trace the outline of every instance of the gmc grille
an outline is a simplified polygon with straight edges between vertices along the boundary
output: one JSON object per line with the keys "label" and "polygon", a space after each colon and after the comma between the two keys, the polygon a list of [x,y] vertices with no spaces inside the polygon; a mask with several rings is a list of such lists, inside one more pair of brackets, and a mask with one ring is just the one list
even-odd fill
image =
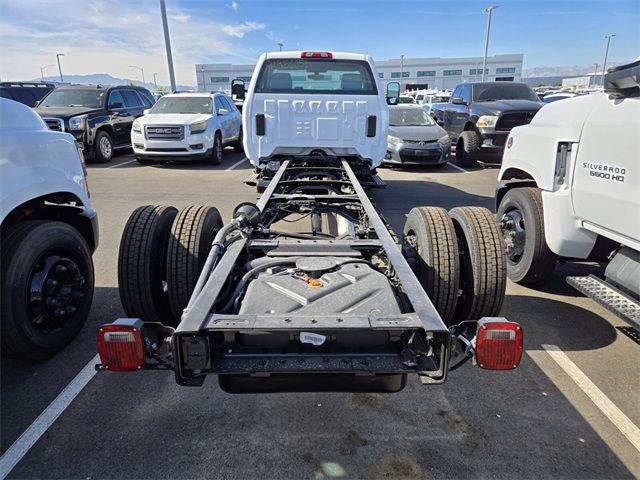
{"label": "gmc grille", "polygon": [[62,119],[54,118],[43,118],[43,119],[47,125],[50,130],[59,131],[64,131],[64,122]]}
{"label": "gmc grille", "polygon": [[182,126],[178,126],[146,125],[145,128],[145,138],[152,140],[181,140],[184,138]]}
{"label": "gmc grille", "polygon": [[495,130],[500,131],[509,131],[513,128],[517,126],[525,125],[529,124],[537,112],[538,111],[527,111],[525,112],[509,112],[501,114],[496,124]]}

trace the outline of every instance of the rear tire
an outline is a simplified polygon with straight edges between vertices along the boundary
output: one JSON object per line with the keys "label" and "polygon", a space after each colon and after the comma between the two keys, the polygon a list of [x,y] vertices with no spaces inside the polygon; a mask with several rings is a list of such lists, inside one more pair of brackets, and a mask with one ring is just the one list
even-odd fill
{"label": "rear tire", "polygon": [[2,333],[0,347],[3,355],[31,360],[43,360],[52,356],[63,348],[79,333],[86,321],[91,306],[94,290],[94,270],[90,250],[81,234],[68,224],[55,221],[24,221],[8,229],[2,240],[0,300]]}
{"label": "rear tire", "polygon": [[500,230],[494,216],[489,210],[479,207],[456,207],[449,212],[454,224],[461,256],[460,296],[453,317],[453,324],[466,320],[477,320],[483,317],[493,317],[499,314],[504,300],[506,287],[506,258]]}
{"label": "rear tire", "polygon": [[509,278],[516,283],[527,284],[543,281],[551,275],[555,267],[557,257],[548,247],[546,243],[542,197],[539,189],[534,187],[524,187],[510,189],[501,200],[497,214],[503,240],[506,246],[507,260],[507,273]]}
{"label": "rear tire", "polygon": [[167,264],[167,276],[169,301],[174,318],[180,318],[184,309],[187,305],[210,250],[215,236],[223,225],[219,211],[213,207],[201,205],[194,205],[183,209],[174,220],[168,245]]}
{"label": "rear tire", "polygon": [[414,261],[414,271],[425,291],[446,325],[450,325],[457,301],[460,275],[460,264],[458,248],[453,222],[445,209],[438,207],[415,207],[409,213],[404,227],[403,248],[404,254]]}
{"label": "rear tire", "polygon": [[461,167],[468,167],[476,165],[478,151],[480,147],[480,140],[478,134],[474,131],[464,131],[460,136],[456,145],[456,164]]}
{"label": "rear tire", "polygon": [[223,151],[222,140],[220,132],[216,132],[212,149],[211,155],[207,159],[207,163],[214,165],[219,165],[222,163]]}
{"label": "rear tire", "polygon": [[175,324],[178,320],[172,314],[167,293],[166,257],[171,227],[178,210],[172,206],[149,205],[137,208],[131,215],[125,227],[121,241],[118,262],[118,278],[120,298],[125,312],[128,316],[150,322],[159,322],[170,325]]}
{"label": "rear tire", "polygon": [[244,153],[243,140],[243,131],[240,127],[238,140],[234,143],[234,151],[237,153]]}

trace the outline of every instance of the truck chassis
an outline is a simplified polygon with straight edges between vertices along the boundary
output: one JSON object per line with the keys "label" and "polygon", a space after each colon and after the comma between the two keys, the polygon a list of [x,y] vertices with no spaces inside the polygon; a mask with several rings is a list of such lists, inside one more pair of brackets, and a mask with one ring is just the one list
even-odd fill
{"label": "truck chassis", "polygon": [[[125,308],[130,318],[117,320],[113,325],[127,325],[135,331],[141,331],[146,360],[137,369],[174,370],[177,383],[184,386],[201,386],[207,374],[216,374],[223,389],[232,393],[298,391],[345,391],[394,392],[404,388],[409,373],[417,374],[422,384],[439,384],[446,381],[450,358],[460,357],[453,369],[473,356],[477,322],[466,319],[456,325],[446,325],[408,262],[406,249],[399,248],[395,236],[369,199],[350,162],[346,158],[306,156],[283,158],[270,168],[276,171],[257,204],[241,204],[235,209],[233,221],[218,231],[190,298],[175,329],[158,322],[142,322],[140,312]],[[361,268],[388,281],[398,305],[390,310],[383,303],[364,312],[352,313],[358,302],[355,298],[350,308],[299,314],[290,308],[272,309],[268,313],[242,312],[242,304],[249,297],[248,286],[260,274],[289,275],[321,292],[326,282],[324,274],[338,268],[342,276],[348,279],[347,268]],[[293,215],[310,216],[311,232],[289,232],[274,230],[272,225]],[[104,360],[97,370],[110,370]],[[256,301],[268,303],[273,300],[267,296]],[[297,302],[305,307],[306,299],[295,297]],[[296,297],[288,289],[286,295]],[[364,292],[363,299],[372,294]]]}

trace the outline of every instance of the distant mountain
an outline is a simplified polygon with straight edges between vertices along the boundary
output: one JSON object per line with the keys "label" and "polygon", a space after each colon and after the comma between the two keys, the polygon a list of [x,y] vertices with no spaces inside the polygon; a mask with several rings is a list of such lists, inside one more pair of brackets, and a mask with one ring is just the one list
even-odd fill
{"label": "distant mountain", "polygon": [[[595,63],[591,65],[573,66],[540,66],[527,69],[523,69],[522,78],[537,77],[559,77],[563,78],[581,76],[594,73]],[[607,62],[607,69],[610,67],[624,64],[632,62],[629,60],[621,62]],[[602,73],[602,64],[598,64],[598,72]]]}
{"label": "distant mountain", "polygon": [[[97,74],[77,75],[65,75],[63,76],[65,83],[89,85],[127,85],[133,83],[133,84],[143,86],[143,84],[140,80],[135,80],[123,78],[118,78],[106,73],[95,73]],[[180,91],[191,91],[195,90],[195,86],[183,85],[177,85],[177,89]],[[59,76],[49,76],[44,78],[44,80],[50,82],[59,82]],[[152,92],[155,90],[155,84],[147,82],[144,86]],[[165,90],[169,90],[170,86],[164,85]],[[38,78],[37,79],[33,79],[33,81],[38,81],[42,79]]]}

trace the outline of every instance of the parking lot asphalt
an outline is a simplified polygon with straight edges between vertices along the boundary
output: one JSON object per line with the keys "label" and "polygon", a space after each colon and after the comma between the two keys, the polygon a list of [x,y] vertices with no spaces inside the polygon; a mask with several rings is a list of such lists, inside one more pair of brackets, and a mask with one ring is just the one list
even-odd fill
{"label": "parking lot asphalt", "polygon": [[[308,393],[302,394],[230,395],[219,390],[215,377],[209,377],[202,388],[177,387],[172,372],[97,373],[89,382],[10,472],[8,478],[367,478],[640,478],[640,444],[636,443],[640,421],[638,344],[616,329],[626,324],[564,283],[569,274],[599,273],[600,266],[592,264],[559,265],[552,279],[535,290],[509,283],[502,315],[523,325],[526,353],[517,371],[489,372],[468,365],[450,374],[445,385],[425,387],[411,377],[405,390],[395,394]],[[5,460],[10,447],[96,354],[95,337],[98,326],[123,315],[117,287],[117,259],[120,237],[129,214],[140,204],[166,204],[178,207],[205,203],[218,207],[227,222],[236,204],[257,199],[256,191],[241,182],[252,170],[244,157],[227,149],[222,166],[186,163],[140,166],[128,152],[117,156],[110,165],[88,164],[90,193],[100,221],[100,246],[94,257],[96,268],[96,290],[89,322],[72,344],[48,362],[34,363],[3,359],[1,366],[1,447]],[[405,215],[413,206],[438,205],[447,208],[463,205],[492,207],[497,168],[477,168],[465,171],[449,166],[439,170],[426,167],[380,169],[387,188],[370,191],[376,207],[400,235]]]}

